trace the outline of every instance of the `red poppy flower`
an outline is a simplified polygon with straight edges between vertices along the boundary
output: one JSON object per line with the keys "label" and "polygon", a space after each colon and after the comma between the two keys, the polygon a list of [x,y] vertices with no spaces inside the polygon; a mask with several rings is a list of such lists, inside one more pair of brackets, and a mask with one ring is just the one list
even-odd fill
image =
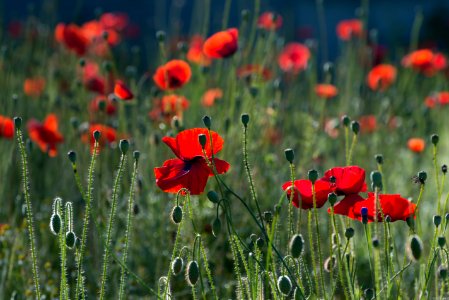
{"label": "red poppy flower", "polygon": [[377,128],[377,121],[376,116],[372,115],[364,115],[366,116],[361,116],[359,119],[360,129],[361,133],[374,133]]}
{"label": "red poppy flower", "polygon": [[105,13],[100,16],[99,21],[105,29],[112,29],[118,31],[123,31],[126,27],[128,25],[129,19],[127,14],[123,13],[113,12],[115,13]]}
{"label": "red poppy flower", "polygon": [[365,170],[357,166],[349,166],[347,167],[335,167],[325,172],[325,173],[322,179],[331,183],[333,187],[334,192],[338,195],[343,195],[356,194],[360,192],[365,192],[367,188],[365,181]]}
{"label": "red poppy flower", "polygon": [[[211,132],[213,147],[211,150],[208,130],[201,128],[195,128],[179,132],[176,138],[170,137],[165,137],[161,140],[169,146],[177,158],[166,160],[162,167],[153,168],[156,179],[156,183],[161,190],[168,193],[176,193],[182,188],[188,189],[192,195],[196,195],[200,194],[204,191],[208,178],[214,174],[207,164],[197,137],[201,134],[206,134],[206,141],[205,152],[209,160],[212,160],[212,154],[216,154],[222,149],[224,141],[216,132]],[[214,162],[218,173],[222,174],[227,172],[230,166],[226,161],[214,158]]]}
{"label": "red poppy flower", "polygon": [[338,94],[338,90],[334,85],[330,84],[317,84],[315,87],[315,92],[318,97],[325,99],[330,99],[334,97]]}
{"label": "red poppy flower", "polygon": [[93,152],[95,143],[95,138],[94,140],[93,133],[98,130],[101,134],[99,142],[98,141],[99,146],[97,152],[99,152],[104,146],[109,145],[117,141],[118,137],[117,138],[117,133],[115,129],[106,125],[100,124],[91,124],[87,133],[83,134],[81,138],[84,143],[88,143],[90,144],[91,152]]}
{"label": "red poppy flower", "polygon": [[307,47],[302,44],[298,43],[288,43],[285,47],[281,53],[278,58],[278,63],[280,68],[285,72],[291,72],[295,74],[306,69],[311,55],[310,51]]}
{"label": "red poppy flower", "polygon": [[223,31],[218,32],[209,37],[205,42],[203,46],[203,51],[208,57],[217,59],[230,57],[237,51],[238,47],[238,29],[234,28],[230,28],[230,29]]}
{"label": "red poppy flower", "polygon": [[100,68],[97,63],[91,61],[87,61],[84,67],[80,71],[83,82],[87,90],[98,93],[104,95],[112,92],[114,87],[114,82],[115,82],[113,73],[109,72],[106,77],[100,75]]}
{"label": "red poppy flower", "polygon": [[75,24],[67,24],[59,23],[55,29],[55,38],[58,42],[63,44],[65,47],[74,52],[78,55],[81,56],[85,54],[88,48],[90,42],[88,38],[84,34],[83,30]]}
{"label": "red poppy flower", "polygon": [[255,65],[249,64],[241,67],[237,69],[237,75],[239,79],[251,79],[252,76],[255,75],[259,76],[261,78],[265,81],[269,80],[272,76],[272,72],[270,70],[259,65]]}
{"label": "red poppy flower", "polygon": [[376,66],[368,73],[367,78],[367,84],[369,88],[375,91],[377,90],[384,91],[390,87],[394,82],[396,80],[396,76],[397,72],[395,67],[391,65],[387,64],[381,64]]}
{"label": "red poppy flower", "polygon": [[[378,196],[381,210],[377,210],[377,220],[382,223],[382,214],[390,217],[392,222],[400,220],[404,221],[409,217],[414,216],[416,208],[415,204],[402,197],[398,194],[379,194]],[[366,206],[368,212],[367,217],[369,222],[373,222],[376,213],[375,210],[375,203],[376,201],[374,193],[368,193],[368,199],[363,199],[362,197],[353,195],[345,197],[344,199],[335,205],[334,212],[360,221],[362,220],[361,209]]]}
{"label": "red poppy flower", "polygon": [[197,64],[203,66],[207,66],[211,64],[211,59],[204,54],[203,49],[203,45],[204,41],[202,37],[200,35],[196,35],[191,38],[189,49],[186,56],[189,61]]}
{"label": "red poppy flower", "polygon": [[[94,20],[86,22],[82,25],[81,30],[85,37],[91,42],[97,45],[106,42],[106,44],[111,46],[115,46],[119,44],[121,40],[119,33],[115,30],[111,28],[106,28],[101,22]],[[106,41],[105,39],[106,36]]]}
{"label": "red poppy flower", "polygon": [[172,95],[167,95],[163,97],[161,101],[162,107],[163,112],[169,114],[181,112],[185,110],[189,107],[190,104],[188,100],[183,96],[176,95],[174,94],[170,94]]}
{"label": "red poppy flower", "polygon": [[[295,180],[294,185],[294,194],[293,199],[291,199],[292,185],[292,181],[285,182],[282,187],[284,191],[286,191],[289,198],[292,202],[294,206],[298,208],[301,206],[302,209],[312,209],[313,205],[312,182],[309,180]],[[319,179],[315,183],[315,193],[316,207],[319,208],[323,206],[326,202],[328,197],[328,194],[332,192],[331,184],[327,181]]]}
{"label": "red poppy flower", "polygon": [[46,118],[43,123],[41,123],[34,119],[30,120],[27,124],[28,131],[30,139],[37,144],[42,151],[47,153],[51,157],[55,157],[57,154],[57,144],[62,143],[64,139],[62,135],[58,129],[58,117],[54,114],[49,114]]}
{"label": "red poppy flower", "polygon": [[116,80],[114,89],[114,93],[119,99],[124,100],[129,100],[133,99],[134,95],[133,94],[130,90],[125,84],[124,82],[120,80]]}
{"label": "red poppy flower", "polygon": [[283,21],[282,17],[278,14],[271,12],[263,12],[259,17],[257,23],[258,27],[267,30],[275,30],[279,29],[282,25]]}
{"label": "red poppy flower", "polygon": [[213,106],[216,100],[222,98],[223,94],[222,90],[219,88],[213,88],[215,89],[210,89],[205,92],[201,100],[202,105],[205,107],[209,107]]}
{"label": "red poppy flower", "polygon": [[159,88],[163,90],[172,89],[176,89],[181,87],[187,83],[190,79],[191,75],[191,70],[189,65],[185,61],[181,60],[172,60],[164,65],[159,67],[154,74],[153,79],[156,84]]}
{"label": "red poppy flower", "polygon": [[357,37],[361,37],[363,34],[363,24],[361,20],[355,19],[350,19],[348,20],[344,20],[339,22],[336,29],[337,35],[340,39],[344,41],[348,41],[352,39],[350,38]]}
{"label": "red poppy flower", "polygon": [[108,115],[114,115],[116,112],[117,108],[115,104],[114,100],[108,98],[108,97],[101,95],[99,95],[92,100],[90,104],[90,111],[95,113],[101,110],[101,107],[104,106],[104,107],[103,111]]}
{"label": "red poppy flower", "polygon": [[431,76],[443,69],[447,67],[447,62],[446,58],[442,53],[434,52],[428,49],[420,49],[422,50],[417,50],[405,56],[402,60],[402,65],[406,67],[410,67],[423,73],[427,76]]}
{"label": "red poppy flower", "polygon": [[36,77],[32,78],[28,78],[24,81],[23,88],[25,95],[32,97],[38,97],[42,94],[45,89],[46,82],[44,78],[40,77]]}
{"label": "red poppy flower", "polygon": [[410,138],[407,143],[409,149],[414,152],[417,153],[423,152],[425,148],[425,143],[424,139],[420,138]]}
{"label": "red poppy flower", "polygon": [[0,115],[0,137],[2,137],[8,139],[12,139],[14,135],[14,123],[12,119],[7,117],[3,116]]}

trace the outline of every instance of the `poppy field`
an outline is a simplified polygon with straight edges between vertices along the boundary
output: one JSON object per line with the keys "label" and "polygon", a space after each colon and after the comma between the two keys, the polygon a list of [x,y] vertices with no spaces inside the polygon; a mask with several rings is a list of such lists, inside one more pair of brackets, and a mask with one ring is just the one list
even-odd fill
{"label": "poppy field", "polygon": [[[140,29],[125,12],[97,11],[95,18],[70,23],[31,14],[22,20],[12,22],[0,30],[0,87],[2,92],[0,114],[0,299],[407,299],[446,299],[449,295],[447,229],[449,222],[449,185],[446,178],[449,160],[449,66],[445,49],[423,42],[420,32],[425,16],[417,9],[407,44],[380,45],[378,32],[370,26],[367,1],[362,1],[360,9],[338,22],[332,32],[318,27],[316,37],[290,37],[283,31],[293,24],[292,19],[273,11],[260,0],[248,1],[249,8],[237,12],[237,21],[229,16],[236,13],[231,0],[224,1],[220,15],[204,0],[203,17],[188,23],[190,35],[160,30],[152,34]],[[330,56],[326,41],[329,36],[338,38],[338,47]],[[318,16],[324,20],[325,1],[317,1]],[[148,47],[134,45],[137,38],[146,41]]]}

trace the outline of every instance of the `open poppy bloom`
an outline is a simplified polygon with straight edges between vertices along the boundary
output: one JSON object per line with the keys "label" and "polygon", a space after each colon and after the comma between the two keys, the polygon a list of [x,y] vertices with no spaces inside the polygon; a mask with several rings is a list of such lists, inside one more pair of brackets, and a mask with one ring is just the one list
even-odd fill
{"label": "open poppy bloom", "polygon": [[95,140],[93,134],[95,131],[99,131],[101,134],[100,138],[98,142],[99,146],[97,152],[99,152],[104,146],[109,145],[117,141],[118,137],[117,138],[117,133],[115,129],[106,125],[100,124],[91,124],[89,127],[88,131],[84,134],[83,134],[81,138],[83,142],[91,144],[90,145],[91,152],[93,152],[95,143]]}
{"label": "open poppy bloom", "polygon": [[36,77],[32,78],[28,78],[24,81],[23,88],[25,95],[32,97],[39,97],[43,92],[45,88],[46,82],[44,78],[40,77]]}
{"label": "open poppy bloom", "polygon": [[46,153],[51,157],[55,157],[57,154],[57,144],[62,143],[64,139],[62,135],[58,130],[58,117],[54,114],[49,114],[46,118],[43,123],[41,123],[34,119],[30,120],[27,124],[28,131],[30,139],[37,144],[42,151]]}
{"label": "open poppy bloom", "polygon": [[[224,141],[221,136],[211,130],[213,148],[210,147],[209,133],[207,129],[199,128],[193,128],[178,133],[176,137],[165,137],[161,140],[169,146],[177,158],[166,160],[162,167],[153,168],[156,179],[156,183],[161,190],[168,193],[177,193],[180,189],[185,188],[189,190],[191,195],[199,195],[204,191],[208,178],[214,175],[212,169],[208,166],[204,157],[203,151],[198,139],[199,134],[204,134],[206,138],[205,152],[209,160],[212,161],[212,156],[221,151]],[[214,164],[219,175],[227,172],[230,166],[226,161],[214,158]]]}
{"label": "open poppy bloom", "polygon": [[[293,199],[291,199],[292,187],[292,181],[285,182],[282,186],[283,190],[286,191],[289,198],[294,206],[298,208],[307,209],[313,209],[313,203],[312,182],[309,180],[295,180],[294,182]],[[328,194],[332,192],[332,187],[330,182],[320,179],[315,182],[314,189],[315,187],[315,195],[316,207],[319,208],[323,206],[326,202],[328,198]]]}
{"label": "open poppy bloom", "polygon": [[437,52],[434,52],[428,49],[420,49],[422,50],[417,50],[405,56],[402,60],[402,65],[405,67],[410,67],[423,73],[427,76],[432,76],[439,71],[445,69],[447,66],[447,61],[446,57],[442,54]]}
{"label": "open poppy bloom", "polygon": [[[412,203],[398,194],[379,194],[378,196],[381,210],[377,210],[377,221],[382,222],[383,220],[382,216],[389,216],[392,222],[400,220],[406,221],[408,217],[414,216],[416,208],[416,204]],[[347,216],[348,217],[357,220],[362,221],[362,216],[361,211],[363,207],[367,208],[367,216],[368,222],[373,222],[376,215],[375,207],[376,201],[375,194],[370,192],[367,199],[365,199],[357,195],[346,196],[343,200],[337,203],[334,207],[334,213]]]}
{"label": "open poppy bloom", "polygon": [[105,29],[111,29],[115,30],[119,32],[125,30],[129,22],[129,19],[127,14],[118,12],[107,12],[109,13],[104,13],[100,16],[99,21]]}
{"label": "open poppy bloom", "polygon": [[304,45],[300,43],[293,42],[286,45],[282,51],[278,58],[278,63],[280,68],[285,72],[292,72],[294,75],[306,69],[311,55],[310,50]]}
{"label": "open poppy bloom", "polygon": [[330,84],[317,84],[315,87],[315,92],[318,97],[325,99],[330,99],[334,97],[338,94],[338,90],[334,85]]}
{"label": "open poppy bloom", "polygon": [[278,14],[271,12],[263,12],[259,17],[257,22],[257,26],[266,30],[275,30],[279,29],[282,25],[283,21],[282,17]]}
{"label": "open poppy bloom", "polygon": [[216,59],[225,58],[232,56],[236,52],[238,48],[238,29],[234,28],[231,28],[224,31],[217,32],[208,38],[204,43],[203,47],[203,51],[208,57]]}
{"label": "open poppy bloom", "polygon": [[425,143],[424,139],[420,138],[410,138],[407,143],[409,149],[414,152],[416,153],[420,153],[424,151],[425,147]]}
{"label": "open poppy bloom", "polygon": [[60,43],[70,50],[74,52],[80,57],[86,53],[90,43],[89,39],[86,37],[84,32],[81,28],[74,24],[68,24],[58,23],[55,29],[55,39]]}
{"label": "open poppy bloom", "polygon": [[154,81],[159,88],[163,90],[167,90],[176,89],[181,87],[187,83],[190,79],[191,75],[191,69],[189,65],[185,61],[181,60],[172,60],[162,66],[158,67],[153,77]]}
{"label": "open poppy bloom", "polygon": [[366,81],[367,81],[367,84],[371,90],[375,91],[377,90],[384,91],[390,87],[394,82],[396,80],[396,76],[397,72],[395,67],[391,65],[387,64],[381,64],[376,66],[368,73]]}
{"label": "open poppy bloom", "polygon": [[222,98],[223,94],[222,90],[219,88],[214,88],[206,91],[203,95],[201,99],[201,104],[205,107],[209,107],[213,106],[216,100]]}
{"label": "open poppy bloom", "polygon": [[129,100],[133,99],[134,95],[133,94],[123,81],[119,80],[116,80],[115,84],[114,91],[115,96],[122,100]]}
{"label": "open poppy bloom", "polygon": [[204,54],[203,49],[203,43],[204,43],[203,39],[200,35],[197,35],[193,36],[190,42],[189,49],[186,56],[189,61],[197,64],[202,66],[206,66],[210,65],[211,61],[209,57]]}
{"label": "open poppy bloom", "polygon": [[14,123],[12,119],[7,117],[3,116],[0,115],[0,137],[2,137],[8,139],[12,139],[14,135]]}
{"label": "open poppy bloom", "polygon": [[352,39],[354,37],[361,37],[363,34],[363,24],[361,20],[357,19],[350,19],[348,20],[343,20],[338,23],[336,29],[337,35],[340,39],[344,41],[348,41]]}
{"label": "open poppy bloom", "polygon": [[322,179],[332,184],[333,192],[339,195],[344,195],[357,194],[360,192],[366,192],[367,188],[365,181],[365,170],[358,166],[348,166],[346,167],[335,167],[326,171]]}

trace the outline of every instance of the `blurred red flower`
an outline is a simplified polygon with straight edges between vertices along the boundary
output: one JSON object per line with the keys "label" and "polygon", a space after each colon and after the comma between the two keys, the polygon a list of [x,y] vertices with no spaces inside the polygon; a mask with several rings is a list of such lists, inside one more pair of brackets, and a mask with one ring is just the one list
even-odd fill
{"label": "blurred red flower", "polygon": [[377,90],[384,91],[390,87],[395,81],[397,72],[395,67],[393,65],[385,64],[381,64],[376,66],[368,73],[366,81],[369,88],[375,91]]}
{"label": "blurred red flower", "polygon": [[[161,140],[169,146],[177,158],[166,160],[162,167],[153,168],[156,179],[156,183],[161,190],[168,193],[176,193],[182,188],[188,189],[192,195],[196,195],[200,194],[204,191],[208,178],[213,175],[212,169],[208,166],[204,157],[201,145],[199,143],[198,136],[203,133],[206,137],[206,141],[205,152],[209,160],[212,161],[212,156],[221,151],[224,141],[221,136],[211,130],[213,148],[211,149],[208,129],[194,128],[179,132],[176,137],[165,137]],[[213,160],[219,175],[227,172],[230,166],[226,161],[215,158]]]}
{"label": "blurred red flower", "polygon": [[338,195],[344,195],[357,194],[360,192],[366,192],[367,188],[365,181],[365,170],[358,166],[348,166],[346,167],[335,167],[326,171],[322,179],[332,184],[333,191]]}
{"label": "blurred red flower", "polygon": [[330,99],[334,97],[338,94],[338,90],[334,85],[330,84],[317,84],[315,87],[315,92],[318,97],[325,99]]}
{"label": "blurred red flower", "polygon": [[224,31],[217,32],[208,38],[204,43],[203,47],[203,51],[208,57],[217,59],[230,57],[237,51],[238,47],[238,29],[234,28],[231,28]]}
{"label": "blurred red flower", "polygon": [[259,17],[257,23],[258,27],[267,30],[276,30],[280,28],[282,26],[283,22],[281,15],[271,12],[263,12]]}
{"label": "blurred red flower", "polygon": [[[99,95],[92,99],[90,105],[90,111],[95,113],[101,111],[99,110],[103,110],[107,115],[115,115],[117,108],[114,101],[103,95]],[[101,108],[104,107],[103,109]]]}
{"label": "blurred red flower", "polygon": [[364,115],[359,118],[360,129],[361,133],[373,133],[377,128],[377,120],[375,115]]}
{"label": "blurred red flower", "polygon": [[90,124],[88,131],[81,136],[82,141],[85,143],[89,143],[90,145],[91,152],[93,152],[95,143],[95,138],[94,140],[93,133],[98,130],[101,134],[100,138],[98,142],[99,146],[97,152],[99,152],[104,146],[109,145],[117,141],[118,137],[117,138],[117,133],[115,129],[106,125],[100,124]]}
{"label": "blurred red flower", "polygon": [[285,46],[278,58],[278,63],[280,68],[285,72],[291,72],[295,74],[306,69],[311,55],[310,51],[307,47],[302,44],[293,42],[295,43],[290,43]]}
{"label": "blurred red flower", "polygon": [[194,35],[191,40],[190,42],[189,49],[186,56],[189,61],[197,64],[202,66],[206,66],[210,65],[211,61],[211,59],[204,54],[203,49],[203,45],[204,41],[202,37],[199,35]]}
{"label": "blurred red flower", "polygon": [[428,49],[420,49],[422,50],[417,50],[405,56],[402,60],[402,65],[405,67],[410,67],[423,73],[427,76],[432,76],[441,70],[445,69],[447,66],[447,62],[446,58],[442,53],[434,52]]}
{"label": "blurred red flower", "polygon": [[190,79],[191,75],[191,70],[189,64],[182,60],[172,60],[167,63],[157,68],[156,73],[152,76],[154,81],[159,88],[163,90],[167,90],[176,89],[181,87],[187,83]]}
{"label": "blurred red flower", "polygon": [[438,105],[444,106],[449,104],[449,92],[447,91],[443,91],[436,93],[427,97],[426,98],[424,102],[427,107],[429,108],[433,108],[437,106]]}
{"label": "blurred red flower", "polygon": [[67,25],[63,23],[58,23],[55,29],[55,39],[60,43],[70,50],[74,52],[79,56],[83,55],[87,52],[90,42],[88,38],[80,27],[74,24],[69,24]]}
{"label": "blurred red flower", "polygon": [[[289,198],[294,206],[298,208],[307,209],[312,209],[313,205],[312,182],[309,180],[294,180],[294,192],[293,199],[291,199],[292,185],[292,181],[285,182],[282,186],[283,190],[286,191]],[[322,179],[318,179],[315,183],[315,193],[316,207],[319,208],[323,206],[326,202],[328,198],[328,194],[332,192],[332,188],[331,183],[327,181]]]}
{"label": "blurred red flower", "polygon": [[134,96],[130,89],[127,86],[122,80],[116,80],[115,84],[114,91],[115,96],[122,100],[129,100],[133,99]]}
{"label": "blurred red flower", "polygon": [[115,30],[119,32],[123,31],[127,27],[129,20],[128,15],[124,13],[116,12],[113,13],[109,12],[105,13],[100,16],[99,21],[101,23],[103,27],[107,29],[111,29]]}
{"label": "blurred red flower", "polygon": [[409,149],[414,152],[417,153],[423,152],[425,148],[425,143],[424,139],[420,138],[410,138],[407,143]]}
{"label": "blurred red flower", "polygon": [[57,144],[61,143],[65,140],[62,135],[58,129],[58,117],[54,114],[48,114],[43,123],[41,123],[34,119],[28,120],[27,126],[30,139],[37,144],[42,151],[46,153],[51,157],[55,157],[57,154]]}
{"label": "blurred red flower", "polygon": [[201,99],[201,104],[205,107],[210,107],[214,105],[216,100],[219,99],[221,99],[223,97],[223,93],[221,89],[219,88],[211,88],[213,89],[208,89],[203,95]]}
{"label": "blurred red flower", "polygon": [[42,94],[45,89],[46,83],[45,79],[42,77],[36,77],[32,78],[28,78],[24,81],[23,88],[25,95],[32,97],[38,97]]}
{"label": "blurred red flower", "polygon": [[14,135],[14,123],[12,119],[8,117],[0,115],[0,137],[2,137],[8,139],[12,139]]}
{"label": "blurred red flower", "polygon": [[357,19],[351,19],[347,20],[343,20],[338,23],[336,29],[337,35],[340,39],[344,41],[348,41],[355,37],[360,38],[363,34],[363,24],[361,20]]}

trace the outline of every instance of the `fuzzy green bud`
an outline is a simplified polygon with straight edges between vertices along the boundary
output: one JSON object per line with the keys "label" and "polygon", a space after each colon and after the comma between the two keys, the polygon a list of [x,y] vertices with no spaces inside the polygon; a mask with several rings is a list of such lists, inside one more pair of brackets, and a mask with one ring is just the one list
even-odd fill
{"label": "fuzzy green bud", "polygon": [[69,249],[73,249],[75,247],[76,241],[76,237],[74,233],[75,232],[70,231],[66,233],[65,240],[66,245]]}
{"label": "fuzzy green bud", "polygon": [[175,224],[179,224],[182,220],[183,216],[183,213],[182,208],[178,205],[172,209],[171,215],[171,219]]}
{"label": "fuzzy green bud", "polygon": [[126,154],[129,148],[129,141],[125,139],[121,139],[123,140],[120,140],[119,145],[120,151],[121,149],[122,154]]}
{"label": "fuzzy green bud", "polygon": [[383,159],[383,155],[381,154],[377,154],[375,155],[375,159],[377,163],[377,164],[382,165],[384,160]]}
{"label": "fuzzy green bud", "polygon": [[248,114],[246,113],[245,113],[241,115],[241,121],[245,128],[247,127],[247,123],[248,124],[250,119]]}
{"label": "fuzzy green bud", "polygon": [[98,142],[101,136],[101,132],[97,130],[96,129],[93,133],[93,136],[95,140],[96,141]]}
{"label": "fuzzy green bud", "polygon": [[175,276],[181,273],[183,269],[184,265],[183,259],[181,257],[177,257],[172,261],[171,266],[172,272]]}
{"label": "fuzzy green bud", "polygon": [[315,183],[318,178],[318,173],[317,171],[312,169],[308,171],[308,178],[312,183],[313,184]]}
{"label": "fuzzy green bud", "polygon": [[352,121],[351,124],[351,129],[353,132],[353,133],[357,135],[358,134],[360,130],[360,126],[359,122],[355,121]]}
{"label": "fuzzy green bud", "polygon": [[377,188],[380,189],[382,189],[382,174],[378,171],[374,171],[372,172],[371,172],[370,176],[372,183],[372,188],[373,190]]}
{"label": "fuzzy green bud", "polygon": [[77,156],[75,151],[72,150],[68,152],[68,157],[69,159],[73,164],[76,163]]}
{"label": "fuzzy green bud", "polygon": [[159,42],[164,42],[166,37],[166,33],[164,31],[160,30],[156,32],[156,38],[158,41]]}
{"label": "fuzzy green bud", "polygon": [[291,239],[289,245],[290,252],[291,256],[295,258],[299,258],[301,255],[303,251],[304,247],[304,240],[301,234],[295,234]]}
{"label": "fuzzy green bud", "polygon": [[425,182],[427,178],[427,173],[425,171],[421,171],[419,172],[418,172],[417,176],[421,184],[425,184]]}
{"label": "fuzzy green bud", "polygon": [[140,152],[136,150],[136,151],[133,152],[133,156],[134,160],[138,161],[140,157]]}
{"label": "fuzzy green bud", "polygon": [[221,222],[219,218],[217,218],[213,221],[212,228],[212,232],[215,237],[217,237],[220,232],[221,232]]}
{"label": "fuzzy green bud", "polygon": [[263,215],[263,217],[265,221],[265,222],[270,223],[273,221],[273,213],[270,211],[265,211]]}
{"label": "fuzzy green bud", "polygon": [[209,116],[205,115],[202,119],[204,124],[206,128],[210,129],[211,127],[211,118]]}
{"label": "fuzzy green bud", "polygon": [[349,117],[350,116],[344,115],[341,119],[341,123],[346,127],[348,127],[349,126],[351,121]]}
{"label": "fuzzy green bud", "polygon": [[56,213],[51,216],[49,227],[50,227],[50,231],[55,235],[58,235],[61,229],[62,225],[62,221],[60,215],[57,213]]}
{"label": "fuzzy green bud", "polygon": [[206,145],[207,139],[205,134],[199,134],[198,137],[199,142],[202,148],[204,149]]}
{"label": "fuzzy green bud", "polygon": [[376,237],[375,236],[372,240],[372,244],[374,248],[378,248],[380,244],[380,242],[378,238]]}
{"label": "fuzzy green bud", "polygon": [[436,146],[438,144],[439,140],[439,136],[436,134],[432,134],[431,136],[431,140],[432,144]]}
{"label": "fuzzy green bud", "polygon": [[446,278],[448,274],[448,269],[446,265],[440,265],[437,270],[439,278],[443,279],[442,280],[446,279]]}
{"label": "fuzzy green bud", "polygon": [[186,273],[186,277],[187,283],[191,286],[195,286],[198,281],[199,277],[199,266],[197,262],[195,261],[191,261],[187,264]]}
{"label": "fuzzy green bud", "polygon": [[219,199],[220,201],[218,194],[214,191],[212,190],[207,193],[207,197],[211,202],[215,204],[219,202]]}
{"label": "fuzzy green bud", "polygon": [[334,193],[329,193],[328,196],[328,200],[331,206],[335,206],[334,205],[337,201],[337,195]]}
{"label": "fuzzy green bud", "polygon": [[436,227],[437,227],[441,224],[442,220],[442,217],[439,215],[435,215],[433,218],[433,222]]}
{"label": "fuzzy green bud", "polygon": [[416,235],[412,235],[409,239],[408,248],[408,252],[410,259],[413,259],[414,261],[418,261],[420,258],[422,254],[423,250],[423,245],[421,239]]}
{"label": "fuzzy green bud", "polygon": [[443,174],[446,174],[448,170],[448,166],[445,164],[444,163],[441,167],[441,170]]}
{"label": "fuzzy green bud", "polygon": [[288,296],[291,291],[292,287],[292,285],[291,281],[289,277],[285,275],[281,276],[280,276],[277,281],[277,286],[279,290],[283,295]]}
{"label": "fuzzy green bud", "polygon": [[445,246],[446,242],[446,238],[443,236],[439,236],[441,237],[438,237],[437,241],[439,246],[442,248]]}
{"label": "fuzzy green bud", "polygon": [[348,240],[352,238],[354,236],[355,232],[355,230],[351,227],[347,227],[349,228],[346,228],[345,232],[345,236]]}
{"label": "fuzzy green bud", "polygon": [[263,238],[259,238],[256,240],[256,244],[258,248],[263,248],[265,244],[265,242]]}
{"label": "fuzzy green bud", "polygon": [[14,120],[14,125],[16,129],[21,129],[22,123],[22,118],[20,117],[14,117],[13,122]]}
{"label": "fuzzy green bud", "polygon": [[365,299],[370,300],[374,298],[375,294],[373,289],[371,288],[367,288],[369,289],[365,289],[364,292]]}

